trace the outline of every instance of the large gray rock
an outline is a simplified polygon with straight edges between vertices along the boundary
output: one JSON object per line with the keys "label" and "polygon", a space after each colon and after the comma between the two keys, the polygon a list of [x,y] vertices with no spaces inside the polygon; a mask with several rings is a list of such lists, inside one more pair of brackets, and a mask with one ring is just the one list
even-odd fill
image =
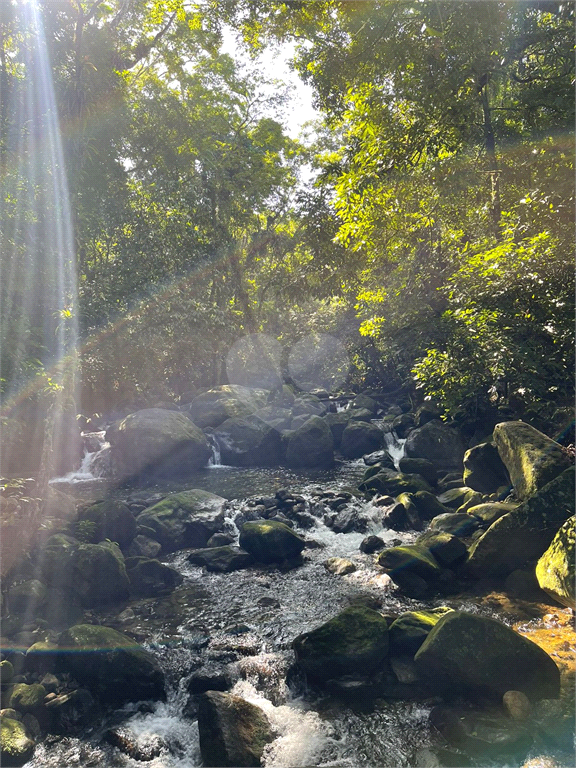
{"label": "large gray rock", "polygon": [[452,610],[444,616],[432,629],[414,657],[419,672],[434,693],[449,697],[461,694],[474,697],[485,696],[501,701],[503,694],[510,690],[522,691],[531,700],[558,697],[560,690],[560,676],[558,668],[550,656],[537,645],[496,620]]}
{"label": "large gray rock", "polygon": [[383,432],[375,425],[367,422],[359,421],[350,421],[345,428],[342,435],[340,449],[343,455],[347,458],[354,459],[373,452],[381,448],[383,441]]}
{"label": "large gray rock", "polygon": [[130,591],[133,596],[142,597],[157,596],[164,595],[172,591],[182,582],[183,578],[178,571],[152,558],[140,557],[127,558],[126,566],[130,584]]}
{"label": "large gray rock", "polygon": [[378,612],[364,606],[357,606],[348,608],[321,626],[294,639],[293,646],[298,664],[311,679],[322,681],[354,673],[369,674],[379,669],[383,664],[388,653],[388,628],[386,620]]}
{"label": "large gray rock", "polygon": [[540,587],[558,602],[573,609],[575,608],[575,517],[570,517],[559,530],[549,547],[539,560],[536,567],[536,576]]}
{"label": "large gray rock", "polygon": [[200,489],[192,489],[170,495],[158,503],[142,512],[138,518],[138,525],[147,527],[155,531],[154,539],[160,542],[167,552],[188,547],[204,547],[209,538],[220,529],[224,521],[224,498]]}
{"label": "large gray rock", "polygon": [[414,430],[409,434],[405,444],[405,455],[412,458],[423,458],[433,462],[435,466],[444,469],[461,469],[465,450],[465,443],[457,429],[438,420],[433,420]]}
{"label": "large gray rock", "polygon": [[237,570],[243,569],[250,566],[254,560],[253,556],[248,552],[239,547],[228,545],[223,546],[212,547],[194,550],[190,552],[187,558],[190,563],[197,565],[206,567],[208,571],[228,573]]}
{"label": "large gray rock", "polygon": [[214,435],[220,447],[222,463],[237,466],[269,466],[276,465],[280,462],[282,454],[281,436],[279,431],[253,414],[244,418],[236,417],[226,420],[215,430]]}
{"label": "large gray rock", "polygon": [[142,410],[131,414],[108,430],[107,436],[111,444],[113,462],[116,475],[121,479],[145,474],[166,477],[185,475],[207,464],[212,452],[204,434],[185,414],[156,408]]}
{"label": "large gray rock", "polygon": [[562,450],[560,445],[528,424],[517,421],[515,422],[503,422],[495,426],[493,435],[495,445],[508,472],[517,497],[522,500],[529,497],[564,471],[570,464],[569,458]]}
{"label": "large gray rock", "polygon": [[165,699],[164,677],[161,669],[155,658],[130,638],[108,627],[85,624],[80,624],[72,627],[60,635],[58,663],[60,670],[71,672],[76,679],[102,701],[117,706],[130,702],[151,699]]}
{"label": "large gray rock", "polygon": [[258,707],[237,696],[219,691],[208,691],[200,696],[198,716],[198,723],[200,742],[200,748],[203,764],[208,767],[213,766],[220,768],[241,768],[245,766],[260,766],[265,746],[273,740],[269,722],[263,711]]}
{"label": "large gray rock", "polygon": [[82,509],[78,515],[78,522],[86,521],[92,524],[94,529],[90,540],[95,543],[108,539],[116,542],[123,547],[128,545],[136,535],[136,521],[130,509],[123,503],[112,499],[108,499],[96,503]]}
{"label": "large gray rock", "polygon": [[466,486],[485,494],[495,493],[500,487],[509,485],[509,480],[505,465],[502,461],[495,445],[488,443],[482,443],[466,451],[463,461],[464,467],[463,479]]}
{"label": "large gray rock", "polygon": [[333,448],[334,442],[330,428],[324,419],[318,416],[312,416],[297,430],[287,433],[286,461],[289,466],[296,468],[319,467],[327,467],[332,465],[334,460]]}
{"label": "large gray rock", "polygon": [[225,385],[206,391],[195,398],[184,409],[189,415],[193,422],[203,429],[207,427],[217,427],[229,418],[245,417],[255,412],[266,405],[269,394],[268,390],[251,388],[239,385]]}
{"label": "large gray rock", "polygon": [[560,527],[574,512],[574,468],[569,468],[516,508],[496,520],[472,546],[466,568],[473,574],[478,576],[495,574],[506,575],[543,555]]}
{"label": "large gray rock", "polygon": [[240,547],[253,556],[256,561],[263,563],[273,563],[296,558],[301,554],[306,542],[284,523],[271,520],[246,522],[241,529],[239,540]]}

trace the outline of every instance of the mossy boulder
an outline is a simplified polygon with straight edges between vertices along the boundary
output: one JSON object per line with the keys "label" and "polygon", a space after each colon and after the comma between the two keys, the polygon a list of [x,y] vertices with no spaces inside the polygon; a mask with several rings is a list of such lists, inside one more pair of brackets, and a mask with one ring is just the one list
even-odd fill
{"label": "mossy boulder", "polygon": [[312,416],[302,426],[295,430],[287,433],[286,444],[286,461],[289,466],[294,468],[325,467],[332,466],[334,459],[334,441],[330,427],[324,419],[318,416]]}
{"label": "mossy boulder", "polygon": [[377,562],[383,569],[393,577],[398,574],[410,573],[419,576],[425,580],[438,577],[441,573],[441,569],[438,563],[430,552],[426,547],[417,545],[405,545],[385,549],[378,557]]}
{"label": "mossy boulder", "polygon": [[345,428],[342,435],[340,450],[344,457],[351,459],[359,458],[365,454],[371,453],[381,448],[383,440],[383,432],[375,425],[367,422],[359,421],[350,421]]}
{"label": "mossy boulder", "polygon": [[410,432],[405,444],[405,452],[407,457],[414,458],[422,458],[431,461],[436,467],[444,469],[461,469],[465,448],[464,440],[456,428],[438,420],[433,420]]}
{"label": "mossy boulder", "polygon": [[247,522],[242,526],[239,539],[239,543],[241,548],[252,555],[256,561],[263,563],[276,563],[297,558],[305,547],[305,541],[284,523],[270,520]]}
{"label": "mossy boulder", "polygon": [[78,513],[78,522],[86,521],[93,524],[93,533],[90,540],[93,544],[108,539],[117,543],[123,547],[128,545],[136,535],[136,521],[128,506],[119,501],[111,499],[100,501],[85,508]]}
{"label": "mossy boulder", "polygon": [[206,567],[208,571],[228,573],[237,570],[243,569],[250,566],[254,561],[254,557],[247,551],[238,547],[230,545],[224,545],[226,546],[212,547],[194,550],[190,552],[187,558],[190,563],[197,565]]}
{"label": "mossy boulder", "polygon": [[444,615],[453,609],[442,607],[426,610],[411,611],[401,614],[389,627],[390,655],[406,655],[413,656],[417,652],[432,629]]}
{"label": "mossy boulder", "polygon": [[418,458],[402,457],[399,462],[399,468],[402,473],[413,474],[420,474],[432,487],[436,484],[438,477],[438,473],[436,467],[433,462],[423,458]]}
{"label": "mossy boulder", "polygon": [[355,673],[368,674],[380,668],[387,656],[389,642],[387,621],[376,611],[363,606],[354,606],[346,609],[319,627],[295,638],[293,646],[298,664],[312,680],[323,681]]}
{"label": "mossy boulder", "polygon": [[438,502],[444,506],[449,508],[455,510],[462,506],[467,500],[473,497],[476,498],[476,492],[466,486],[460,486],[458,487],[448,489],[438,496]]}
{"label": "mossy boulder", "polygon": [[494,522],[506,514],[512,511],[519,506],[515,503],[493,502],[488,502],[472,506],[468,509],[467,513],[479,520],[484,527],[488,527]]}
{"label": "mossy boulder", "polygon": [[466,451],[463,461],[464,468],[463,479],[466,486],[485,494],[495,493],[501,486],[509,485],[510,481],[505,466],[495,445],[491,443],[481,443]]}
{"label": "mossy boulder", "polygon": [[0,687],[5,688],[10,685],[11,685],[14,674],[14,670],[13,666],[11,662],[7,660],[0,661]]}
{"label": "mossy boulder", "polygon": [[35,747],[35,743],[32,737],[27,730],[25,725],[21,721],[3,715],[0,719],[0,744],[1,748],[0,759],[0,764],[7,767],[12,766],[22,766],[32,758]]}
{"label": "mossy boulder", "polygon": [[446,513],[435,517],[430,524],[430,530],[445,532],[461,538],[471,535],[479,526],[478,520],[474,517],[465,513]]}
{"label": "mossy boulder", "polygon": [[37,579],[33,579],[10,587],[8,594],[8,608],[11,614],[20,614],[28,617],[28,619],[35,618],[45,604],[47,592],[46,585]]}
{"label": "mossy boulder", "polygon": [[[400,473],[388,468],[383,468],[365,480],[359,486],[360,490],[372,493],[379,493],[397,496],[403,493],[416,493],[419,491],[430,491],[431,487],[421,475]],[[374,468],[370,467],[366,474]]]}
{"label": "mossy boulder", "polygon": [[111,444],[114,472],[120,479],[145,475],[161,477],[183,476],[207,464],[211,454],[211,449],[203,432],[184,413],[156,408],[142,410],[129,415],[108,431],[107,436]]}
{"label": "mossy boulder", "polygon": [[61,671],[69,671],[84,686],[103,702],[118,706],[128,702],[152,699],[165,699],[164,675],[156,659],[130,638],[110,628],[98,625],[80,624],[70,628],[60,635],[58,664]]}
{"label": "mossy boulder", "polygon": [[204,547],[209,538],[220,529],[224,521],[224,498],[200,489],[193,489],[170,495],[158,503],[142,512],[138,518],[138,526],[145,526],[154,532],[154,539],[160,542],[165,551],[173,551],[188,547]]}
{"label": "mossy boulder", "polygon": [[449,511],[431,492],[425,491],[419,491],[413,495],[413,501],[417,508],[421,518],[424,520],[430,520],[438,515],[443,514]]}
{"label": "mossy boulder", "polygon": [[222,463],[235,466],[271,466],[279,463],[282,456],[282,448],[280,432],[268,423],[254,415],[250,415],[243,418],[237,417],[225,420],[215,431],[214,435],[220,447]]}
{"label": "mossy boulder", "polygon": [[416,654],[415,660],[419,673],[434,693],[447,697],[462,695],[475,698],[485,696],[501,702],[503,694],[510,690],[522,691],[531,700],[559,697],[560,688],[560,676],[558,668],[550,656],[537,645],[496,620],[477,615],[452,610],[437,622]]}
{"label": "mossy boulder", "polygon": [[453,568],[466,560],[468,553],[467,547],[461,539],[454,535],[443,531],[436,531],[432,529],[418,537],[417,544],[426,548],[438,562],[442,566],[446,568]]}
{"label": "mossy boulder", "polygon": [[496,520],[471,547],[469,560],[466,567],[474,575],[506,575],[532,561],[542,556],[551,543],[558,530],[573,513],[574,507],[574,467],[565,471],[516,508]]}
{"label": "mossy boulder", "polygon": [[12,688],[7,704],[8,707],[24,714],[28,713],[38,715],[43,707],[46,690],[43,685],[37,683],[33,684],[17,683]]}
{"label": "mossy boulder", "polygon": [[573,516],[564,523],[557,533],[549,547],[539,560],[536,567],[536,575],[538,583],[543,590],[558,602],[573,609],[575,608],[575,543],[576,536],[575,527],[575,517]]}
{"label": "mossy boulder", "polygon": [[127,573],[129,578],[131,595],[138,597],[148,597],[165,595],[172,591],[182,582],[183,578],[178,571],[154,559],[142,557],[131,557],[126,560]]}
{"label": "mossy boulder", "polygon": [[92,607],[103,604],[117,602],[127,599],[129,594],[129,583],[123,555],[117,544],[112,542],[102,542],[98,544],[81,544],[78,548],[74,568],[74,577],[73,588],[84,607]]}
{"label": "mossy boulder", "polygon": [[262,709],[240,697],[220,691],[209,691],[199,696],[198,725],[201,757],[204,766],[240,768],[246,766],[260,766],[265,746],[273,740],[270,724]]}
{"label": "mossy boulder", "polygon": [[516,495],[521,500],[527,499],[564,471],[569,465],[569,459],[559,444],[528,424],[519,421],[498,423],[494,429],[494,443],[507,470]]}
{"label": "mossy boulder", "polygon": [[342,411],[337,413],[327,413],[324,419],[328,425],[332,433],[334,442],[334,448],[338,448],[341,443],[343,433],[350,420],[350,411]]}
{"label": "mossy boulder", "polygon": [[75,579],[74,569],[80,542],[73,537],[63,534],[56,534],[48,539],[43,550],[40,563],[42,579],[49,587],[66,591],[71,589]]}
{"label": "mossy boulder", "polygon": [[270,394],[268,390],[251,388],[239,385],[224,385],[209,390],[197,396],[184,409],[196,425],[202,429],[209,427],[215,428],[230,418],[245,417],[266,406]]}

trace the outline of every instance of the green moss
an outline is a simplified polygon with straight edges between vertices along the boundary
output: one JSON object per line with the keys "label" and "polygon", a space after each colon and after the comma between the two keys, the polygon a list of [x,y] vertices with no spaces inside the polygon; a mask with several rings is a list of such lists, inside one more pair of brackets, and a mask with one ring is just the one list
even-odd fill
{"label": "green moss", "polygon": [[380,553],[377,563],[389,573],[396,574],[403,572],[415,573],[423,578],[439,575],[441,569],[435,559],[426,547],[416,545],[406,545],[387,549]]}
{"label": "green moss", "polygon": [[573,516],[561,527],[549,547],[539,560],[536,567],[536,575],[540,587],[556,600],[567,607],[575,608],[575,542],[576,538],[575,519]]}
{"label": "green moss", "polygon": [[9,701],[8,706],[24,713],[33,711],[39,708],[43,704],[46,693],[45,687],[40,684],[30,684],[18,683],[13,686]]}
{"label": "green moss", "polygon": [[406,612],[396,619],[390,627],[390,652],[396,654],[414,655],[421,646],[431,630],[445,614],[453,609],[444,606],[435,609]]}
{"label": "green moss", "polygon": [[35,743],[27,732],[24,724],[20,721],[7,717],[0,718],[0,736],[1,752],[0,761],[3,766],[21,766],[31,758],[34,751]]}

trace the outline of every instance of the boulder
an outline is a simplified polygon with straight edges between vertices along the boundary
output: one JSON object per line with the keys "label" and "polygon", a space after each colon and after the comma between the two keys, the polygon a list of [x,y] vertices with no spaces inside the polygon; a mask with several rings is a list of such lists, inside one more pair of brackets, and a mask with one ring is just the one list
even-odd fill
{"label": "boulder", "polygon": [[402,473],[415,474],[421,475],[429,484],[433,486],[437,484],[438,474],[435,465],[428,459],[403,457],[399,461],[399,468]]}
{"label": "boulder", "polygon": [[375,425],[367,422],[359,421],[350,421],[344,429],[342,436],[340,450],[344,457],[351,459],[360,458],[365,454],[369,454],[381,448],[383,439],[383,432]]}
{"label": "boulder", "polygon": [[392,428],[399,438],[405,438],[410,431],[414,426],[414,416],[410,413],[404,413],[394,418],[392,422]]}
{"label": "boulder", "polygon": [[36,579],[33,579],[10,587],[8,593],[8,609],[11,614],[20,614],[30,619],[36,617],[46,602],[47,590],[44,583]]}
{"label": "boulder", "polygon": [[501,458],[507,470],[516,495],[521,501],[528,498],[563,472],[570,464],[569,457],[562,450],[561,446],[533,427],[522,421],[498,423],[494,429],[493,438]]}
{"label": "boulder", "polygon": [[131,557],[126,560],[126,565],[130,586],[130,592],[132,596],[140,597],[144,596],[148,597],[164,595],[172,591],[182,582],[183,578],[179,572],[155,559],[151,559],[144,557]]}
{"label": "boulder", "polygon": [[566,521],[559,530],[548,548],[538,561],[536,568],[536,576],[541,589],[558,602],[570,608],[575,609],[575,517],[573,516]]}
{"label": "boulder", "polygon": [[30,713],[38,716],[43,707],[46,691],[43,685],[38,683],[32,684],[18,683],[13,686],[8,699],[7,706],[23,714]]}
{"label": "boulder", "polygon": [[433,494],[427,491],[419,491],[413,495],[413,502],[418,510],[420,517],[424,520],[430,520],[438,515],[443,514],[449,511]]}
{"label": "boulder", "polygon": [[428,459],[437,467],[444,469],[460,469],[465,451],[464,440],[456,428],[438,420],[433,420],[410,432],[405,444],[405,455],[411,458],[421,458]]}
{"label": "boulder", "polygon": [[22,722],[11,717],[3,716],[0,719],[0,743],[1,749],[0,760],[1,766],[22,766],[32,758],[35,747],[35,743],[33,739]]}
{"label": "boulder", "polygon": [[516,508],[496,520],[474,544],[471,549],[467,569],[472,575],[505,575],[542,556],[551,543],[559,528],[574,512],[574,467],[565,471]]}
{"label": "boulder", "polygon": [[121,479],[140,475],[168,477],[185,475],[207,464],[212,452],[205,435],[185,414],[157,408],[141,410],[129,415],[108,431],[107,436],[111,444],[113,461],[116,475]]}
{"label": "boulder", "polygon": [[463,461],[464,468],[463,479],[466,486],[485,494],[495,493],[500,487],[509,485],[510,481],[504,464],[495,445],[490,443],[482,443],[466,451]]}
{"label": "boulder", "polygon": [[341,443],[343,433],[350,420],[350,415],[348,411],[343,411],[336,413],[328,413],[324,418],[324,420],[328,425],[333,436],[334,443],[334,447],[338,448]]}
{"label": "boulder", "polygon": [[48,539],[43,550],[40,565],[42,580],[50,587],[65,591],[70,591],[75,583],[74,569],[80,542],[73,537],[63,534],[56,534]]}
{"label": "boulder", "polygon": [[197,426],[203,429],[210,427],[215,428],[230,418],[247,416],[266,406],[269,395],[268,390],[251,388],[239,385],[223,385],[209,390],[197,396],[183,409]]}
{"label": "boulder", "polygon": [[363,539],[359,547],[360,551],[366,554],[372,554],[384,548],[385,545],[383,540],[379,536],[373,535],[369,535]]}
{"label": "boulder", "polygon": [[321,467],[327,467],[332,465],[334,460],[333,449],[334,443],[331,430],[326,421],[318,416],[313,416],[298,429],[288,433],[286,444],[286,459],[288,466],[296,468]]}
{"label": "boulder", "polygon": [[416,493],[423,490],[430,491],[430,486],[423,477],[417,474],[406,474],[397,472],[387,468],[383,468],[364,481],[359,486],[359,490],[387,494],[393,496],[397,496],[402,493]]}
{"label": "boulder", "polygon": [[406,518],[409,528],[414,530],[421,531],[424,527],[417,508],[414,502],[414,495],[409,493],[401,493],[397,498],[397,502],[404,506],[406,513]]}
{"label": "boulder", "polygon": [[440,565],[446,568],[453,568],[466,560],[468,554],[468,550],[465,544],[456,535],[441,531],[435,531],[432,529],[419,537],[416,543],[421,546],[427,548]]}
{"label": "boulder", "polygon": [[146,509],[138,517],[138,525],[147,527],[154,531],[154,538],[160,542],[166,551],[173,551],[188,547],[204,547],[209,538],[220,529],[224,521],[224,498],[200,489],[193,489],[168,496],[153,506]]}
{"label": "boulder", "polygon": [[378,410],[379,406],[376,400],[367,395],[363,394],[358,394],[350,404],[350,407],[354,409],[363,408],[369,410],[374,417]]}
{"label": "boulder", "polygon": [[248,552],[236,546],[225,545],[221,546],[194,550],[190,552],[187,558],[190,563],[197,565],[206,567],[208,571],[226,573],[246,568],[250,566],[254,561],[253,556]]}
{"label": "boulder", "polygon": [[393,577],[400,573],[410,573],[420,577],[425,580],[438,577],[441,572],[439,564],[431,554],[428,549],[422,546],[414,545],[406,545],[389,548],[380,553],[377,562],[383,569]]}
{"label": "boulder", "polygon": [[467,513],[479,520],[483,527],[488,527],[494,522],[509,512],[517,508],[518,504],[514,503],[493,502],[489,502],[471,506],[468,508]]}
{"label": "boulder", "polygon": [[162,548],[161,544],[153,539],[141,534],[140,534],[135,537],[126,551],[126,555],[134,557],[139,557],[156,558]]}
{"label": "boulder", "polygon": [[281,437],[280,432],[268,423],[255,415],[250,415],[243,418],[239,417],[230,418],[223,422],[214,432],[214,436],[220,447],[222,463],[235,466],[267,466],[276,465],[280,462],[282,453]]}
{"label": "boulder", "polygon": [[324,562],[324,566],[328,572],[339,576],[348,574],[356,571],[357,567],[351,560],[340,557],[333,557],[328,559]]}
{"label": "boulder", "polygon": [[118,543],[121,547],[128,546],[136,534],[136,521],[130,509],[124,503],[110,499],[101,501],[84,508],[78,515],[78,522],[87,521],[94,524],[94,529],[90,540],[95,543],[108,539]]}
{"label": "boulder", "polygon": [[295,418],[301,416],[322,416],[326,411],[326,407],[319,398],[311,394],[303,395],[295,399],[292,405],[292,417]]}
{"label": "boulder", "polygon": [[285,524],[271,520],[246,522],[241,529],[239,541],[240,547],[253,556],[256,561],[263,563],[275,563],[298,558],[305,546],[305,541]]}
{"label": "boulder", "polygon": [[438,608],[406,612],[402,614],[389,626],[390,655],[401,655],[414,656],[432,629],[444,615],[453,609],[444,606]]}
{"label": "boulder", "polygon": [[228,767],[237,768],[248,766],[260,766],[265,746],[273,740],[269,722],[262,709],[237,696],[219,691],[208,691],[200,696],[198,715],[198,724],[201,756],[204,766]]}
{"label": "boulder", "polygon": [[81,544],[78,548],[74,564],[73,583],[73,589],[79,597],[83,607],[93,607],[101,604],[117,602],[127,599],[129,595],[129,583],[126,571],[124,558],[118,546],[111,542],[102,542],[98,544]]}
{"label": "boulder", "polygon": [[500,702],[506,691],[515,690],[525,693],[531,701],[546,698],[556,698],[560,691],[560,676],[558,668],[550,656],[538,646],[496,620],[477,615],[452,610],[437,622],[416,654],[415,661],[419,672],[434,693],[447,697],[461,695],[475,697],[487,696]]}
{"label": "boulder", "polygon": [[475,495],[476,492],[465,486],[458,486],[447,490],[438,496],[438,502],[445,506],[455,510],[462,506],[468,499]]}
{"label": "boulder", "polygon": [[161,669],[155,658],[130,638],[112,629],[97,625],[82,624],[74,626],[62,633],[59,642],[60,651],[58,663],[61,670],[71,672],[73,676],[103,702],[117,706],[133,701],[165,699],[164,677]]}
{"label": "boulder", "polygon": [[346,609],[319,627],[295,638],[293,646],[298,664],[311,680],[321,681],[356,673],[369,674],[377,670],[383,665],[388,653],[388,626],[384,617],[375,610],[362,606],[353,606]]}
{"label": "boulder", "polygon": [[478,520],[473,516],[463,513],[446,513],[435,517],[430,524],[430,531],[440,531],[448,533],[458,537],[464,538],[472,534],[479,526]]}
{"label": "boulder", "polygon": [[49,731],[67,735],[83,730],[93,723],[98,713],[97,705],[90,691],[85,688],[77,688],[71,691],[60,694],[46,702],[45,707],[50,720]]}

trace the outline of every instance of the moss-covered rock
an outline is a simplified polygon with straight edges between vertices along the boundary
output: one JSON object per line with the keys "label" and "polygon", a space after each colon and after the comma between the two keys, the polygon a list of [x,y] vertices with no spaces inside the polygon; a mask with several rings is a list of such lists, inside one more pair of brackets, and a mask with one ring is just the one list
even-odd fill
{"label": "moss-covered rock", "polygon": [[423,523],[421,519],[417,508],[414,502],[414,495],[410,493],[402,493],[397,497],[396,501],[404,506],[408,528],[419,531],[423,530]]}
{"label": "moss-covered rock", "polygon": [[0,764],[7,767],[12,766],[22,766],[32,758],[35,747],[35,743],[25,726],[21,721],[8,717],[4,716],[0,718],[0,744],[1,748],[0,759]]}
{"label": "moss-covered rock", "polygon": [[298,664],[312,680],[324,681],[354,673],[369,674],[380,667],[388,654],[388,626],[386,620],[378,612],[364,606],[353,606],[345,610],[321,626],[294,639],[293,646]]}
{"label": "moss-covered rock", "polygon": [[419,537],[416,543],[421,546],[425,547],[433,556],[441,566],[448,568],[453,568],[466,560],[468,553],[468,549],[462,540],[455,535],[442,531],[435,531],[432,529]]}
{"label": "moss-covered rock", "polygon": [[160,542],[167,552],[188,547],[204,547],[211,536],[220,529],[224,521],[224,498],[200,489],[192,489],[175,494],[171,494],[139,515],[138,526],[144,526],[154,531],[154,539]]}
{"label": "moss-covered rock", "polygon": [[461,694],[472,697],[487,696],[499,701],[508,690],[517,690],[526,694],[531,701],[546,698],[557,698],[560,690],[560,677],[558,668],[550,656],[538,646],[496,620],[457,611],[453,611],[446,614],[432,629],[414,657],[418,670],[433,692],[449,698]]}
{"label": "moss-covered rock", "polygon": [[88,521],[93,524],[93,533],[90,540],[95,543],[108,539],[117,543],[123,547],[129,544],[136,535],[136,521],[130,509],[124,503],[110,499],[101,501],[84,508],[78,515],[78,522]]}
{"label": "moss-covered rock", "polygon": [[260,766],[265,746],[273,740],[270,724],[262,709],[237,696],[219,691],[209,691],[200,695],[198,715],[198,724],[202,761],[205,766],[240,768],[246,766]]}
{"label": "moss-covered rock", "polygon": [[417,508],[420,515],[423,520],[430,520],[438,515],[443,514],[449,511],[449,509],[439,502],[437,498],[431,492],[425,491],[419,491],[413,495],[413,501]]}
{"label": "moss-covered rock", "polygon": [[377,560],[378,564],[388,573],[393,576],[400,573],[412,573],[426,580],[431,578],[435,578],[440,575],[441,569],[438,563],[427,548],[419,545],[404,545],[387,549],[380,553]]}
{"label": "moss-covered rock", "polygon": [[253,414],[243,418],[237,417],[225,420],[215,431],[214,435],[220,447],[222,463],[237,466],[271,466],[280,463],[282,452],[281,437],[279,431]]}
{"label": "moss-covered rock", "polygon": [[483,526],[487,527],[497,520],[501,517],[517,508],[518,504],[513,503],[493,502],[488,502],[473,506],[468,509],[468,514],[473,516],[478,519]]}
{"label": "moss-covered rock", "polygon": [[522,500],[527,499],[564,471],[569,466],[569,458],[563,452],[560,445],[530,425],[522,421],[498,423],[494,429],[494,442],[509,475],[517,497]]}
{"label": "moss-covered rock", "polygon": [[541,588],[558,602],[570,608],[575,608],[575,541],[576,537],[575,526],[575,517],[570,517],[558,531],[551,544],[539,560],[536,567],[536,577]]}
{"label": "moss-covered rock", "polygon": [[49,586],[59,590],[68,591],[72,589],[75,579],[75,574],[74,570],[80,542],[73,537],[63,534],[56,534],[48,539],[44,548],[40,564],[43,581]]}
{"label": "moss-covered rock", "polygon": [[466,537],[472,534],[479,526],[478,520],[473,516],[463,513],[448,513],[436,516],[430,523],[430,530],[441,531],[460,537]]}
{"label": "moss-covered rock", "polygon": [[418,458],[402,457],[399,462],[399,468],[402,473],[409,474],[419,474],[432,486],[436,485],[438,477],[438,473],[434,463],[426,459]]}
{"label": "moss-covered rock", "polygon": [[428,610],[410,611],[402,614],[392,623],[389,629],[390,637],[390,654],[412,656],[417,652],[432,629],[444,615],[453,609],[444,606]]}
{"label": "moss-covered rock", "polygon": [[74,566],[74,590],[78,595],[82,604],[88,608],[102,604],[117,602],[127,599],[129,594],[129,583],[123,555],[117,544],[113,542],[102,542],[98,544],[83,544],[79,546]]}
{"label": "moss-covered rock", "polygon": [[318,467],[327,467],[332,465],[334,460],[334,442],[331,429],[323,418],[316,416],[312,416],[302,426],[288,434],[286,440],[286,461],[289,466],[297,468]]}
{"label": "moss-covered rock", "polygon": [[341,443],[343,433],[350,420],[350,411],[342,411],[337,413],[329,413],[323,418],[328,425],[333,435],[334,448],[338,448]]}
{"label": "moss-covered rock", "polygon": [[373,452],[381,448],[383,440],[383,432],[375,425],[371,423],[360,421],[350,421],[345,428],[342,435],[340,449],[343,455],[347,458],[354,459]]}
{"label": "moss-covered rock", "polygon": [[202,429],[209,427],[216,427],[223,423],[226,419],[247,416],[266,406],[270,391],[262,389],[255,389],[239,385],[224,385],[209,390],[199,395],[188,404],[186,411],[194,423]]}
{"label": "moss-covered rock", "polygon": [[11,685],[14,674],[14,670],[13,666],[11,662],[7,660],[0,661],[0,686],[4,688]]}
{"label": "moss-covered rock", "polygon": [[142,410],[131,414],[115,425],[107,434],[112,450],[112,458],[115,474],[121,478],[140,476],[144,474],[165,477],[182,476],[206,465],[211,455],[211,450],[205,435],[184,413],[156,408]]}
{"label": "moss-covered rock", "polygon": [[[392,496],[397,496],[403,493],[416,493],[420,491],[430,491],[431,487],[421,475],[400,473],[388,468],[382,468],[375,474],[365,480],[359,485],[359,489],[371,493],[377,493],[388,494]],[[373,468],[371,467],[366,472],[367,475]]]}
{"label": "moss-covered rock", "polygon": [[126,564],[130,585],[131,594],[138,597],[147,596],[158,596],[167,594],[173,590],[182,582],[183,578],[178,571],[154,559],[142,557],[127,558]]}
{"label": "moss-covered rock", "polygon": [[230,545],[206,548],[194,550],[190,552],[187,559],[192,564],[206,567],[208,571],[217,572],[230,572],[248,567],[254,562],[253,556],[248,552],[238,547]]}
{"label": "moss-covered rock", "polygon": [[33,684],[17,683],[12,688],[8,701],[8,707],[16,710],[24,714],[29,713],[37,715],[43,706],[46,691],[43,685],[37,683]]}
{"label": "moss-covered rock", "polygon": [[461,487],[451,488],[444,492],[438,496],[438,502],[444,506],[449,508],[455,510],[462,506],[466,501],[472,497],[475,497],[476,492],[466,486],[459,486]]}
{"label": "moss-covered rock", "polygon": [[469,560],[466,567],[474,575],[480,576],[497,574],[505,575],[542,556],[551,543],[560,526],[574,513],[574,467],[565,471],[516,508],[496,520],[471,547]]}
{"label": "moss-covered rock", "polygon": [[11,586],[8,592],[8,608],[11,614],[21,614],[27,616],[28,619],[36,617],[41,610],[46,601],[46,596],[47,592],[45,584],[37,579],[33,579],[16,585]]}
{"label": "moss-covered rock", "polygon": [[61,671],[69,671],[84,686],[103,702],[119,706],[127,702],[151,699],[165,699],[164,677],[156,659],[130,638],[112,629],[97,625],[82,624],[74,626],[62,633],[59,642],[60,651],[58,661]]}
{"label": "moss-covered rock", "polygon": [[305,545],[305,541],[286,525],[280,522],[269,520],[246,522],[241,529],[239,541],[240,547],[253,556],[256,561],[263,563],[273,563],[296,558],[300,555]]}
{"label": "moss-covered rock", "polygon": [[464,468],[463,479],[466,486],[485,494],[495,493],[499,487],[508,485],[510,481],[504,464],[495,445],[491,443],[481,443],[468,450],[464,456],[463,462]]}
{"label": "moss-covered rock", "polygon": [[405,452],[407,457],[428,459],[436,466],[443,469],[461,469],[465,449],[465,445],[462,437],[456,428],[438,420],[433,420],[410,432],[405,444]]}

